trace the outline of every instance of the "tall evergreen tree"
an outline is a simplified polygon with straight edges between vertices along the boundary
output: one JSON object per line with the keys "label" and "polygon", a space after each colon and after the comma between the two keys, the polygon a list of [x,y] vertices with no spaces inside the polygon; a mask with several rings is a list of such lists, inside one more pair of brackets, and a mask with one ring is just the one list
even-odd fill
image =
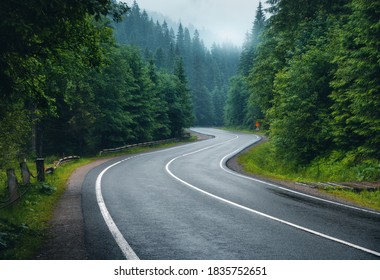
{"label": "tall evergreen tree", "polygon": [[[127,17],[123,28],[117,25],[116,33],[124,32],[128,35],[118,35],[117,38],[129,37],[129,40],[120,42],[139,47],[143,53],[143,57],[148,61],[153,57],[158,70],[172,73],[178,58],[182,57],[185,71],[188,81],[190,93],[194,106],[194,113],[201,117],[203,125],[214,125],[213,114],[217,112],[215,108],[219,108],[219,123],[224,114],[220,112],[221,105],[216,106],[216,102],[225,102],[230,77],[235,74],[240,53],[238,48],[228,45],[215,45],[211,51],[207,50],[202,42],[198,31],[191,37],[189,29],[180,24],[176,32],[164,21],[161,26],[158,22],[154,24],[152,20],[148,21],[141,9],[137,8],[137,3],[134,3],[135,8],[132,8],[139,26],[137,27],[131,23],[131,16]],[[148,32],[144,34],[145,41],[138,39],[137,33],[141,31],[141,27],[147,24],[149,25]],[[153,32],[157,34],[150,34]]]}
{"label": "tall evergreen tree", "polygon": [[243,48],[240,57],[238,73],[239,73],[232,82],[226,105],[226,124],[230,126],[246,126],[250,128],[255,127],[256,122],[262,119],[263,115],[257,98],[252,92],[252,96],[250,99],[250,94],[247,94],[247,80],[248,76],[253,75],[259,80],[261,75],[260,73],[250,73],[258,55],[258,48],[261,41],[261,36],[264,31],[266,20],[265,15],[261,1],[260,0],[256,13],[251,32],[246,34],[246,39],[243,45]]}
{"label": "tall evergreen tree", "polygon": [[243,76],[248,76],[249,72],[253,65],[257,50],[257,48],[260,42],[260,36],[264,30],[266,19],[265,15],[261,1],[260,1],[257,9],[256,14],[252,28],[251,33],[247,34],[246,39],[243,45],[243,49],[241,54],[239,66],[239,71]]}
{"label": "tall evergreen tree", "polygon": [[340,45],[339,52],[334,61],[338,64],[338,68],[335,74],[335,78],[332,83],[334,90],[332,97],[334,101],[333,109],[334,123],[333,127],[335,142],[346,149],[356,151],[362,157],[372,157],[380,159],[380,154],[379,150],[380,142],[380,54],[380,41],[379,43],[380,29],[379,21],[380,15],[380,5],[379,1],[373,1],[353,0],[349,7],[351,12],[346,25],[340,30],[341,34],[338,44]]}
{"label": "tall evergreen tree", "polygon": [[[0,70],[0,96],[2,100],[0,107],[0,132],[10,136],[0,138],[0,147],[11,147],[13,160],[16,154],[37,153],[41,156],[43,152],[44,128],[45,119],[56,115],[59,110],[60,101],[67,97],[61,96],[69,92],[66,87],[63,92],[52,90],[55,74],[61,71],[63,77],[68,74],[68,69],[64,69],[64,63],[71,59],[73,67],[75,66],[91,68],[100,66],[103,60],[101,43],[103,39],[96,22],[104,15],[112,14],[116,19],[127,10],[127,6],[110,1],[36,1],[32,0],[27,2],[11,1],[3,1],[0,5]],[[82,83],[74,83],[78,88],[78,100],[81,100],[81,94],[86,94]],[[79,116],[71,121],[77,129],[80,125]],[[78,115],[82,112],[78,107],[85,108],[77,103]],[[61,78],[54,87],[60,87]],[[63,94],[57,96],[57,92]],[[7,134],[3,128],[7,128]]]}

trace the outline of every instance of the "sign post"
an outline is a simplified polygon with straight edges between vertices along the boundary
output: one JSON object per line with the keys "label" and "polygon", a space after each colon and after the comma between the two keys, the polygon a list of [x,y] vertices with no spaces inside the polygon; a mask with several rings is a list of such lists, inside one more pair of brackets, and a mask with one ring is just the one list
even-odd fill
{"label": "sign post", "polygon": [[256,131],[259,131],[260,129],[260,122],[258,121],[256,121]]}

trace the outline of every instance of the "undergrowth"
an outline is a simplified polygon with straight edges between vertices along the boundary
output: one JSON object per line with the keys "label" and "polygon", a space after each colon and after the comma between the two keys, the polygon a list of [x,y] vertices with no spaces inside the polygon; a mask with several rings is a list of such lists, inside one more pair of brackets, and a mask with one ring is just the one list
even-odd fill
{"label": "undergrowth", "polygon": [[[326,156],[317,158],[308,165],[302,166],[298,166],[282,160],[275,155],[269,140],[254,147],[249,151],[239,156],[238,161],[243,167],[246,172],[269,178],[288,181],[305,182],[356,182],[367,181],[372,182],[380,180],[380,162],[376,160],[358,160],[354,153],[346,153],[335,151]],[[380,190],[376,191],[363,191],[359,193],[354,191],[342,189],[329,189],[324,192],[340,197],[362,206],[380,210]]]}
{"label": "undergrowth", "polygon": [[[52,217],[54,206],[59,198],[65,190],[66,182],[73,171],[80,166],[88,163],[90,160],[81,160],[63,166],[59,168],[51,175],[46,175],[46,182],[39,183],[34,181],[28,186],[21,186],[21,189],[26,189],[25,193],[20,199],[9,206],[0,209],[0,259],[33,259],[42,242],[46,237],[46,231],[48,227],[48,222]],[[5,197],[3,189],[2,196]]]}
{"label": "undergrowth", "polygon": [[246,171],[260,175],[278,179],[293,180],[308,182],[323,181],[345,182],[352,181],[375,181],[380,180],[380,162],[375,160],[364,160],[359,163],[353,153],[344,153],[336,151],[327,156],[317,158],[308,165],[295,165],[289,162],[285,162],[274,154],[270,141],[268,141],[257,146],[242,155],[238,159],[239,163],[243,166]]}

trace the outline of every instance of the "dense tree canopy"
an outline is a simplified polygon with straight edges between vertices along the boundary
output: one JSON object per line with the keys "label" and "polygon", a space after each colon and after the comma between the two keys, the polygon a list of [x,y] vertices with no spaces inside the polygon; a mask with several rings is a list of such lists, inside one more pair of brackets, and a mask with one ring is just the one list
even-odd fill
{"label": "dense tree canopy", "polygon": [[[104,148],[110,148],[137,142],[141,142],[182,136],[184,128],[192,125],[192,107],[183,62],[173,59],[172,72],[162,74],[151,61],[143,59],[140,49],[118,45],[113,38],[113,19],[119,20],[128,9],[126,5],[107,0],[89,1],[34,1],[8,1],[0,3],[0,38],[2,43],[0,47],[0,96],[3,100],[0,104],[0,131],[2,136],[0,140],[1,159],[0,168],[4,168],[10,160],[20,159],[33,154],[38,156],[94,153]],[[142,13],[140,17],[147,17],[146,13]]]}
{"label": "dense tree canopy", "polygon": [[[379,1],[347,0],[329,1],[267,0],[271,17],[263,24],[258,24],[263,18],[260,4],[253,26],[260,26],[261,34],[258,38],[258,44],[252,47],[252,38],[254,31],[249,34],[240,61],[240,75],[231,86],[226,108],[226,124],[237,125],[251,125],[262,118],[266,126],[278,159],[295,166],[307,164],[319,157],[328,156],[337,151],[344,156],[350,154],[350,163],[355,164],[362,162],[379,162],[380,133],[380,111],[379,24],[380,8]],[[248,84],[249,92],[247,98],[242,92],[243,80]],[[245,116],[236,113],[246,111]]]}
{"label": "dense tree canopy", "polygon": [[[281,162],[294,166],[306,165],[314,160],[334,153],[349,154],[351,163],[380,162],[380,80],[379,29],[380,1],[348,0],[327,1],[267,0],[270,18],[266,19],[263,4],[258,5],[253,24],[241,51],[230,44],[214,44],[209,50],[205,46],[198,31],[190,32],[188,28],[180,24],[174,29],[165,22],[155,22],[135,2],[127,14],[128,7],[111,0],[65,1],[13,1],[0,2],[0,142],[0,169],[10,160],[33,154],[40,156],[52,154],[93,153],[101,149],[137,142],[181,136],[184,128],[193,125],[221,125],[254,127],[257,120],[265,126],[272,141],[273,151]],[[123,20],[114,24],[113,19],[121,20],[124,13]]]}
{"label": "dense tree canopy", "polygon": [[70,80],[85,67],[96,67],[102,64],[101,34],[106,27],[96,26],[94,18],[98,19],[108,14],[113,14],[117,19],[127,10],[127,6],[109,0],[87,1],[15,1],[1,1],[0,6],[0,97],[2,101],[0,105],[0,129],[1,133],[0,148],[2,152],[1,161],[2,166],[7,160],[29,152],[28,143],[32,143],[32,150],[38,153],[37,143],[42,141],[42,125],[38,125],[44,117],[56,115],[59,110],[60,99],[74,101],[67,96],[74,93],[71,87]]}
{"label": "dense tree canopy", "polygon": [[255,127],[256,121],[261,120],[263,116],[261,109],[257,102],[257,97],[250,94],[248,90],[248,76],[255,61],[256,63],[258,55],[268,55],[258,51],[259,46],[261,41],[261,37],[265,27],[265,14],[261,2],[260,2],[256,12],[255,20],[254,20],[251,32],[246,34],[246,40],[244,43],[240,58],[238,70],[238,75],[232,79],[225,106],[225,124],[228,126],[245,126],[251,128]]}
{"label": "dense tree canopy", "polygon": [[176,31],[165,22],[161,23],[153,21],[148,15],[146,11],[142,11],[136,0],[124,21],[116,25],[116,37],[118,42],[122,44],[137,46],[141,49],[144,59],[153,61],[159,70],[169,73],[173,73],[176,61],[180,58],[182,58],[186,75],[188,79],[190,94],[193,105],[194,120],[195,124],[204,126],[211,125],[222,125],[224,118],[224,106],[226,99],[230,78],[236,73],[239,60],[240,50],[231,44],[224,44],[220,45],[214,44],[210,51],[206,48],[201,38],[201,35],[196,29],[192,35],[188,28],[179,23]]}

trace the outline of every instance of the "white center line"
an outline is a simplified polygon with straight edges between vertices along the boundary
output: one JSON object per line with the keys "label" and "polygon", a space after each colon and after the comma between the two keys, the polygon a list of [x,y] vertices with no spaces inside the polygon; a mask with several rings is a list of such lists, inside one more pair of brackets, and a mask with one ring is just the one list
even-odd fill
{"label": "white center line", "polygon": [[[179,149],[184,146],[177,146],[170,148],[166,149],[148,153],[141,154],[124,159],[117,162],[111,165],[106,168],[98,175],[95,186],[96,196],[97,202],[104,220],[108,228],[117,244],[122,252],[125,258],[131,260],[139,260],[139,258],[126,240],[116,224],[108,210],[102,194],[102,179],[105,173],[112,168],[122,163],[135,158],[165,152],[170,150]],[[196,143],[187,144],[186,147],[198,144],[202,142],[194,142]],[[212,145],[213,147],[221,144]],[[205,147],[208,149],[212,147],[210,147]],[[234,140],[235,138],[230,140]]]}
{"label": "white center line", "polygon": [[[205,150],[212,148],[231,141],[238,139],[238,135],[236,138],[229,140],[225,142],[214,145],[176,157],[169,161],[165,167],[168,174],[178,181],[187,186],[199,192],[230,205],[234,206],[241,209],[261,216],[269,219],[289,226],[309,233],[332,241],[354,248],[376,256],[380,257],[380,253],[343,240],[321,233],[281,219],[275,217],[255,210],[233,202],[203,190],[181,179],[177,176],[172,173],[170,169],[170,165],[175,161],[181,158],[198,153]],[[221,162],[223,162],[230,154],[223,158]]]}

